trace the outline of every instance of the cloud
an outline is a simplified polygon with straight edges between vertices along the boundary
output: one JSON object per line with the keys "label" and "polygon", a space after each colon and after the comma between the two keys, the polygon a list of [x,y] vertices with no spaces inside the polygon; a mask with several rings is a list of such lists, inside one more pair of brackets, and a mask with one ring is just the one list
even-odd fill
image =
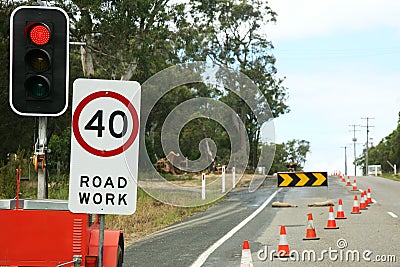
{"label": "cloud", "polygon": [[382,26],[396,28],[400,33],[400,1],[396,0],[386,0],[382,1],[370,0],[304,0],[270,0],[269,5],[278,15],[276,26],[271,24],[267,30],[270,38],[274,40],[307,38],[315,36],[328,35],[332,33],[353,31],[358,29],[358,31],[376,29]]}

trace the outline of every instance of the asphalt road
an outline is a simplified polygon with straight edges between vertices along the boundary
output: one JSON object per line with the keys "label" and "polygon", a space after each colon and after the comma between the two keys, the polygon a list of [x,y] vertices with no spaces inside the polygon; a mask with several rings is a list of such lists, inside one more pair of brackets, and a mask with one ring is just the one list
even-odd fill
{"label": "asphalt road", "polygon": [[[271,178],[264,187],[251,194],[244,188],[239,188],[229,194],[228,198],[208,210],[180,223],[137,242],[126,248],[124,267],[157,266],[240,266],[242,244],[245,239],[249,240],[254,266],[340,266],[344,264],[348,266],[400,266],[400,191],[400,183],[376,177],[357,177],[357,186],[362,189],[372,188],[372,198],[377,201],[359,215],[350,214],[353,203],[354,192],[336,177],[329,177],[329,187],[305,188],[282,188],[270,201],[284,201],[298,205],[298,208],[272,208],[269,203],[262,211],[257,209],[277,190],[275,181]],[[344,220],[336,220],[339,230],[325,230],[328,218],[328,207],[308,207],[307,204],[332,199],[336,204],[338,198],[343,198],[343,208],[348,219]],[[286,226],[288,243],[291,251],[299,253],[299,259],[288,259],[289,262],[283,262],[279,259],[268,257],[272,250],[277,250],[279,241],[279,230],[281,224]],[[319,241],[303,241],[307,226],[307,213],[312,213],[317,234]],[[238,225],[256,210],[260,213],[240,228],[232,232]],[[302,259],[302,253],[312,253],[304,251],[315,251],[315,259],[311,258]],[[337,243],[339,239],[348,246],[339,248]],[[376,260],[384,260],[393,262],[380,263]]]}

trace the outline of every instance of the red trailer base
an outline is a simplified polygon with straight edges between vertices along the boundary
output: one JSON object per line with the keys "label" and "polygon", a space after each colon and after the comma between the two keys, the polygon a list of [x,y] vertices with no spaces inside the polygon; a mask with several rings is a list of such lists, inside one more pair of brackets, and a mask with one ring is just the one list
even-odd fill
{"label": "red trailer base", "polygon": [[[67,266],[97,267],[99,232],[98,218],[92,223],[91,215],[71,213],[67,208],[68,204],[66,201],[54,200],[34,200],[20,199],[17,206],[16,200],[0,200],[0,266]],[[122,267],[124,247],[123,235],[120,230],[104,230],[103,267]]]}

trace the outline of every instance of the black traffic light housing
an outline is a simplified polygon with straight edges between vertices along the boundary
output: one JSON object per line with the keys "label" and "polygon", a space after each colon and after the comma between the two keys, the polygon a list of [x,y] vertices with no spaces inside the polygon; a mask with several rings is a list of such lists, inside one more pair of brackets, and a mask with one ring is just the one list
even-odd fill
{"label": "black traffic light housing", "polygon": [[58,116],[64,113],[68,106],[69,68],[69,18],[65,11],[59,8],[52,7],[32,6],[23,6],[13,10],[10,20],[10,105],[15,113],[26,116]]}

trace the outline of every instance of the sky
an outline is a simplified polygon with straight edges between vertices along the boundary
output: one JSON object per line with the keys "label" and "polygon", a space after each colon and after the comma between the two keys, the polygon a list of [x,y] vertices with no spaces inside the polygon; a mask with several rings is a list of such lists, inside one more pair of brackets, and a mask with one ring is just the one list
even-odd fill
{"label": "sky", "polygon": [[[367,121],[361,118],[374,118],[369,120],[371,142],[375,145],[396,129],[400,107],[400,0],[389,0],[269,0],[269,5],[278,15],[276,24],[270,24],[266,30],[269,39],[274,45],[273,53],[277,60],[278,77],[286,77],[284,84],[288,89],[289,97],[287,102],[290,108],[290,112],[279,117],[274,120],[276,143],[282,143],[292,139],[303,139],[310,142],[311,152],[307,157],[304,171],[327,171],[331,173],[336,170],[345,171],[345,146],[347,151],[348,175],[354,175],[353,130],[352,125],[366,126]],[[366,142],[366,127],[356,127],[356,138],[358,139],[356,147],[357,156],[360,155]],[[362,173],[357,169],[357,176]]]}

